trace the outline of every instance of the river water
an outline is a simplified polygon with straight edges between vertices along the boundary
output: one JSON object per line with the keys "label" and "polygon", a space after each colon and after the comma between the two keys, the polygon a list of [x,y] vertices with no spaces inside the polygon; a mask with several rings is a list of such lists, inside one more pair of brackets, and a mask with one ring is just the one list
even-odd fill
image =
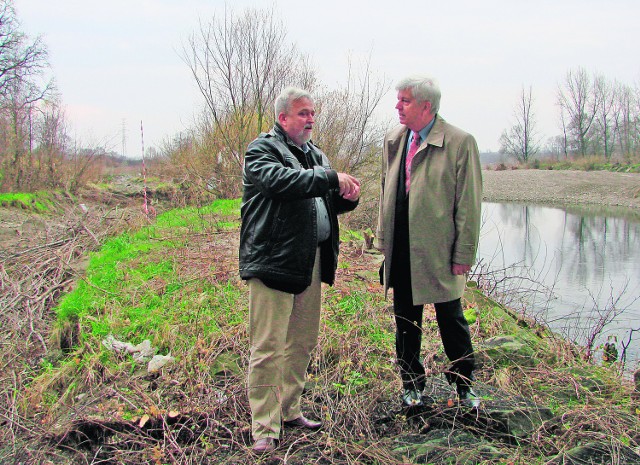
{"label": "river water", "polygon": [[[490,274],[492,280],[498,283],[496,291],[502,294],[501,299],[506,305],[550,326],[554,331],[582,345],[593,339],[592,348],[597,349],[606,341],[615,342],[620,355],[626,353],[626,370],[634,370],[640,362],[640,222],[639,216],[620,210],[607,210],[588,208],[565,209],[509,203],[483,203],[481,236],[478,256],[480,269]],[[593,357],[599,358],[602,350],[596,350]]]}

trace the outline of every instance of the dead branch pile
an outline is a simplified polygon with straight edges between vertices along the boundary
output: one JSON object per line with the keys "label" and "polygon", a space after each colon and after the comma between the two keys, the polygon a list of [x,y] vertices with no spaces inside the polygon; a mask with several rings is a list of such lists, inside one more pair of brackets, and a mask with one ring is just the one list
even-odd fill
{"label": "dead branch pile", "polygon": [[59,296],[71,286],[74,280],[81,275],[83,265],[81,261],[88,251],[97,249],[106,237],[128,226],[134,217],[130,210],[104,210],[98,207],[89,209],[84,204],[60,207],[60,212],[55,219],[37,220],[38,228],[27,235],[23,234],[17,244],[5,249],[5,244],[0,245],[0,335],[0,451],[3,444],[15,444],[18,433],[36,433],[37,425],[27,423],[19,411],[17,396],[31,380],[35,369],[50,352],[52,348],[47,335],[54,317],[52,310]]}

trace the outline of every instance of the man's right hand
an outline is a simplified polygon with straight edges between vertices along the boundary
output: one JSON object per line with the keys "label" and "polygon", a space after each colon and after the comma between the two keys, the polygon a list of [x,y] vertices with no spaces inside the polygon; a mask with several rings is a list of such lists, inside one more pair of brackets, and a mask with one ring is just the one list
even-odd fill
{"label": "man's right hand", "polygon": [[354,177],[348,174],[344,173],[338,173],[339,187],[339,191],[341,196],[346,199],[353,201],[358,200],[360,193],[360,182]]}

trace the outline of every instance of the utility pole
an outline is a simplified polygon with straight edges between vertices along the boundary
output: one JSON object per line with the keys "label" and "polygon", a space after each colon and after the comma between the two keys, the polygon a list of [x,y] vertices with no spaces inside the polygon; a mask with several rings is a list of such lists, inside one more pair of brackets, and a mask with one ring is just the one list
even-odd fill
{"label": "utility pole", "polygon": [[143,211],[148,217],[153,216],[155,217],[156,213],[154,207],[151,206],[149,200],[148,202],[146,179],[146,172],[145,157],[144,142],[143,121],[141,120],[140,124],[141,144],[142,165],[143,185],[143,194],[144,200],[143,207]]}
{"label": "utility pole", "polygon": [[126,143],[126,138],[127,140],[126,133],[126,119],[122,118],[122,131],[121,129],[122,136],[122,156],[126,158],[126,150],[127,152]]}

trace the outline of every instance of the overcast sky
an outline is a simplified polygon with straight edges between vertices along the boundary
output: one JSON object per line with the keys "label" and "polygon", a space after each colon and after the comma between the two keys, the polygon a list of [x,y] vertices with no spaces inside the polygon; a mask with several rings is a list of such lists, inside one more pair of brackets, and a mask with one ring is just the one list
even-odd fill
{"label": "overcast sky", "polygon": [[[501,132],[513,123],[513,111],[522,87],[532,87],[538,129],[543,140],[560,133],[555,93],[569,70],[581,68],[630,85],[640,84],[640,0],[536,0],[434,1],[326,0],[311,3],[289,0],[233,0],[226,3],[237,14],[249,7],[265,9],[272,7],[287,29],[288,41],[309,56],[323,83],[334,88],[346,81],[349,55],[354,62],[370,57],[372,74],[393,84],[403,76],[418,72],[431,74],[440,80],[442,97],[440,113],[445,119],[475,135],[481,150],[498,150]],[[23,31],[33,37],[41,35],[49,51],[52,71],[62,98],[71,135],[84,144],[101,144],[121,154],[124,127],[127,155],[137,157],[141,154],[140,120],[144,122],[144,147],[156,145],[189,127],[203,103],[189,69],[179,56],[183,45],[199,24],[224,13],[225,1],[214,0],[14,0]],[[378,116],[384,121],[396,119],[394,109],[396,91],[392,87],[383,99]]]}

